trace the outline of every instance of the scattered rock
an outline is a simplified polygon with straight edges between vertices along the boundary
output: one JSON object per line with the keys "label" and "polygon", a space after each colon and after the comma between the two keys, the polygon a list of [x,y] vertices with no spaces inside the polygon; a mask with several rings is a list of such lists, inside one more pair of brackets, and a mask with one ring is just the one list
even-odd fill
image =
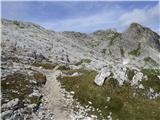
{"label": "scattered rock", "polygon": [[10,101],[6,104],[4,104],[3,103],[2,108],[12,108],[16,106],[18,104],[19,100],[17,97],[16,99],[14,99]]}
{"label": "scattered rock", "polygon": [[144,89],[144,87],[141,83],[138,87],[138,88],[143,89]]}
{"label": "scattered rock", "polygon": [[107,101],[108,103],[111,99],[111,97],[107,97]]}
{"label": "scattered rock", "polygon": [[105,69],[102,69],[96,77],[94,81],[98,86],[102,86],[106,78],[110,76],[111,73]]}
{"label": "scattered rock", "polygon": [[45,84],[46,82],[46,77],[43,73],[37,72],[34,73],[34,78],[36,79],[37,85],[41,86]]}
{"label": "scattered rock", "polygon": [[134,75],[132,80],[131,83],[132,87],[134,85],[138,85],[138,82],[142,80],[143,76],[143,73],[139,72]]}
{"label": "scattered rock", "polygon": [[69,93],[73,94],[76,92],[72,91]]}
{"label": "scattered rock", "polygon": [[13,111],[11,110],[6,111],[1,113],[1,118],[5,120],[10,118],[13,113]]}
{"label": "scattered rock", "polygon": [[76,72],[72,74],[72,76],[76,76],[81,75],[77,72]]}
{"label": "scattered rock", "polygon": [[93,103],[90,101],[87,102],[91,105]]}

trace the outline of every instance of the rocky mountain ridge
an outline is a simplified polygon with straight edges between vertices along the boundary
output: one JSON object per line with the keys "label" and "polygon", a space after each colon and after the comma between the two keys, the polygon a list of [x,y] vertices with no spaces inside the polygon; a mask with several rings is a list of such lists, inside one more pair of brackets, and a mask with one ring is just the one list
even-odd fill
{"label": "rocky mountain ridge", "polygon": [[[5,106],[14,98],[14,104],[16,101],[16,105],[23,104],[20,108],[11,109],[7,109],[6,107],[2,107],[3,117],[6,120],[10,115],[12,119],[15,119],[15,115],[23,114],[27,111],[23,110],[19,113],[18,111],[26,105],[30,107],[25,107],[25,109],[32,109],[38,111],[40,104],[43,95],[41,93],[41,86],[42,88],[47,80],[44,75],[42,71],[45,69],[54,69],[55,66],[60,66],[60,70],[62,71],[61,75],[68,76],[80,76],[84,74],[83,69],[92,70],[96,71],[97,74],[94,81],[97,85],[102,86],[107,81],[111,78],[116,80],[119,86],[123,86],[127,82],[132,86],[136,86],[136,88],[144,89],[146,87],[140,82],[153,78],[160,81],[160,36],[154,32],[150,29],[143,26],[137,23],[132,23],[124,32],[120,33],[116,31],[116,29],[103,30],[99,30],[89,34],[77,32],[70,31],[58,32],[48,30],[38,25],[31,23],[2,19],[2,38],[1,45],[2,49],[1,56],[2,65],[1,63],[2,79],[2,103]],[[16,84],[26,84],[30,86],[23,91],[16,90],[10,86],[10,79],[14,79]],[[160,94],[158,88],[154,89],[149,87],[146,94],[150,98],[159,98]],[[25,92],[26,97],[34,92],[33,98],[22,99],[18,98],[18,92]],[[21,82],[22,78],[30,81]],[[44,119],[50,119],[50,114]],[[19,115],[22,120],[24,116]],[[16,88],[21,89],[21,85]],[[28,89],[32,89],[32,91],[28,92]],[[34,105],[30,106],[34,100]],[[9,94],[5,93],[10,90]],[[37,69],[37,67],[42,69],[42,70]],[[17,91],[13,94],[12,93],[13,91]],[[16,114],[12,112],[18,112]],[[32,117],[28,119],[33,119]]]}

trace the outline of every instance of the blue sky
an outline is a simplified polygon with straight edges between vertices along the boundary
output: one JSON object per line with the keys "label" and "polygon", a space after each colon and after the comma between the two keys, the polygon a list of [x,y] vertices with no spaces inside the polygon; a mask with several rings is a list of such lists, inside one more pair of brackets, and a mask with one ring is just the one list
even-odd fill
{"label": "blue sky", "polygon": [[88,32],[92,32],[97,30],[100,29],[117,28],[118,31],[123,31],[127,28],[129,24],[133,22],[137,22],[148,27],[157,32],[159,32],[160,25],[160,17],[159,6],[160,8],[158,1],[145,1],[125,2],[127,1],[121,2],[106,2],[108,1],[102,2],[79,2],[57,2],[53,1],[43,2],[42,1],[36,2],[28,1],[30,2],[13,2],[9,1],[11,2],[2,2],[2,18],[17,20],[27,21],[36,23],[48,29],[51,29],[57,31],[73,31]]}

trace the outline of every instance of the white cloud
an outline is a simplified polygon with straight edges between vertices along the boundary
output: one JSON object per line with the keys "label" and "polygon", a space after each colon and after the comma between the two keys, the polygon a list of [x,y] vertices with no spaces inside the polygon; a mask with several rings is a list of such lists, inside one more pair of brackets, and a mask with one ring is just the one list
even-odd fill
{"label": "white cloud", "polygon": [[[41,25],[42,25],[47,28],[52,29],[59,30],[57,31],[71,30],[80,31],[82,31],[80,30],[85,31],[85,28],[90,28],[99,27],[103,25],[104,24],[107,26],[103,26],[104,28],[111,27],[111,25],[116,24],[116,20],[115,17],[117,17],[116,12],[117,11],[113,11],[109,10],[108,11],[104,11],[98,14],[94,14],[86,17],[82,16],[75,18],[64,19],[62,20],[57,21],[53,22],[55,21],[41,23]],[[101,28],[96,28],[99,29]]]}
{"label": "white cloud", "polygon": [[119,7],[117,7],[113,9],[106,9],[97,14],[94,14],[86,17],[82,16],[75,18],[64,19],[56,21],[48,21],[41,23],[40,24],[49,29],[52,29],[58,31],[66,31],[64,30],[70,31],[72,30],[77,31],[90,32],[94,31],[98,29],[105,29],[115,27],[119,29],[117,30],[123,31],[127,26],[133,22],[136,22],[151,28],[155,31],[157,32],[157,31],[159,32],[157,24],[158,23],[160,22],[159,19],[160,14],[158,10],[160,6],[156,5],[152,7],[146,7],[139,9],[136,8],[131,10],[127,11]]}
{"label": "white cloud", "polygon": [[[152,7],[145,7],[140,9],[134,8],[130,10],[126,11],[125,9],[118,5],[115,6],[111,8],[105,6],[105,9],[100,11],[95,14],[90,14],[90,15],[86,17],[82,16],[84,14],[82,14],[75,18],[76,17],[71,17],[67,19],[61,19],[57,20],[53,19],[54,20],[49,19],[39,20],[35,18],[37,17],[30,19],[26,17],[30,16],[28,14],[28,9],[31,9],[23,2],[21,2],[17,4],[13,4],[11,3],[8,5],[12,7],[3,6],[3,11],[8,13],[3,15],[5,16],[3,17],[12,17],[12,19],[17,19],[24,20],[34,22],[39,24],[43,26],[48,29],[52,29],[58,31],[65,31],[65,30],[69,31],[71,30],[85,32],[90,32],[94,31],[98,29],[105,29],[115,27],[119,30],[124,30],[129,24],[133,22],[137,22],[141,24],[149,27],[156,31],[158,33],[160,33],[160,25],[158,28],[158,26],[160,22],[160,16],[159,7],[160,6],[156,5]],[[43,8],[45,4],[42,4],[41,7],[43,14],[47,11],[43,11]],[[63,6],[65,7],[74,7],[69,4],[65,4],[69,6]]]}
{"label": "white cloud", "polygon": [[125,13],[119,18],[119,22],[121,25],[126,26],[133,22],[137,22],[145,25],[146,24],[151,23],[152,21],[152,23],[156,21],[158,22],[159,21],[158,19],[160,15],[159,8],[159,6],[157,5],[155,6],[151,7],[153,8],[148,8],[146,7],[142,9],[134,9],[131,11],[129,11]]}
{"label": "white cloud", "polygon": [[109,13],[107,12],[105,13],[104,13],[93,15],[86,17],[81,16],[81,17],[73,19],[68,19],[58,22],[59,25],[66,26],[66,27],[73,26],[80,27],[78,26],[85,27],[97,24],[110,23],[112,23],[116,21],[111,19],[111,15],[113,15],[113,13]]}

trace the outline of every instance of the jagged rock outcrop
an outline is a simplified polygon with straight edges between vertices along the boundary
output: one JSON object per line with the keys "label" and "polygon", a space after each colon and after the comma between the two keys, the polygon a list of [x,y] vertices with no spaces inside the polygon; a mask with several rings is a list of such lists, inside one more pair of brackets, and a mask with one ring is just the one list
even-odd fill
{"label": "jagged rock outcrop", "polygon": [[[64,32],[60,33],[47,30],[37,25],[31,23],[27,23],[16,21],[11,21],[2,19],[2,43],[3,52],[12,54],[12,56],[15,55],[22,56],[22,58],[28,57],[28,59],[37,59],[37,61],[47,60],[48,59],[52,61],[57,62],[57,61],[67,63],[77,61],[84,58],[92,59],[93,61],[97,60],[103,62],[105,59],[104,64],[108,64],[108,62],[114,62],[122,60],[125,57],[130,59],[130,64],[136,64],[138,60],[141,62],[140,66],[144,66],[144,60],[146,57],[150,57],[159,64],[160,55],[159,51],[160,47],[159,39],[160,39],[159,35],[148,28],[146,28],[136,23],[131,24],[129,28],[123,33],[119,33],[114,29],[104,31],[100,30],[90,34],[88,34],[77,32]],[[23,27],[20,27],[22,23]],[[94,66],[97,67],[99,66]]]}

